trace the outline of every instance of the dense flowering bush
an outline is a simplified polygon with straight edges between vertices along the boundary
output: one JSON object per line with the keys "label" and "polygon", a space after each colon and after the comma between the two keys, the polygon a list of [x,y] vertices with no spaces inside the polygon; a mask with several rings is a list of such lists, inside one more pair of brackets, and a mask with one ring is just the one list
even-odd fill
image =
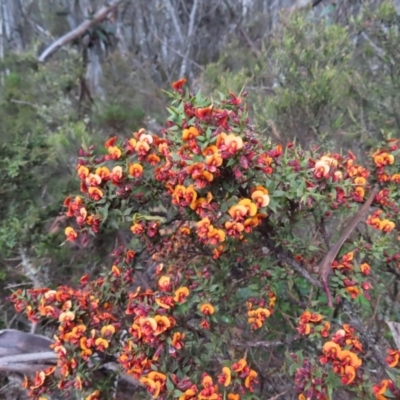
{"label": "dense flowering bush", "polygon": [[[167,127],[156,136],[141,129],[128,138],[112,137],[106,141],[103,154],[96,153],[94,146],[81,148],[77,168],[81,195],[68,197],[64,203],[71,225],[65,229],[66,240],[85,244],[105,226],[130,229],[132,240],[114,248],[111,265],[98,277],[83,276],[77,288],[66,287],[18,290],[11,297],[17,311],[24,312],[31,322],[45,321],[58,325],[53,347],[58,359],[58,365],[26,378],[25,385],[33,399],[47,399],[55,387],[67,392],[78,391],[86,400],[109,399],[114,396],[112,382],[119,373],[130,376],[154,398],[188,400],[265,399],[280,387],[272,380],[290,374],[297,399],[329,399],[335,391],[350,393],[352,397],[386,399],[400,396],[399,378],[400,350],[376,340],[366,321],[373,321],[380,309],[379,302],[392,278],[397,280],[400,273],[400,255],[398,251],[400,160],[397,140],[388,138],[382,147],[369,155],[366,165],[362,166],[352,153],[340,154],[313,148],[307,151],[292,143],[285,145],[275,144],[258,133],[249,121],[244,95],[210,100],[191,93],[182,79],[174,83]],[[358,213],[357,224],[365,215],[366,225],[346,232],[348,239],[324,268],[321,261],[332,247],[349,218]],[[156,265],[151,281],[146,281],[142,270],[144,257]],[[96,373],[109,362],[117,363],[118,367],[100,380]],[[363,213],[358,211],[365,202]]]}

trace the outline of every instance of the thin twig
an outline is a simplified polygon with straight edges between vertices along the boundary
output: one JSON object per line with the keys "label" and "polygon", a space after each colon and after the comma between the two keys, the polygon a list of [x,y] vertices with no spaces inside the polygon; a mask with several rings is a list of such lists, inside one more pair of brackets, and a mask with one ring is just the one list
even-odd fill
{"label": "thin twig", "polygon": [[[179,56],[185,59],[185,58],[190,62],[200,69],[202,71],[204,71],[204,67],[199,64],[195,61],[187,57],[176,50],[166,43],[166,46],[173,52]],[[164,41],[157,36],[158,35],[154,33],[155,38],[162,43],[164,43]]]}
{"label": "thin twig", "polygon": [[383,58],[385,53],[383,49],[377,46],[372,40],[366,33],[367,32],[361,32],[361,36],[366,40],[376,53],[379,58],[381,59]]}
{"label": "thin twig", "polygon": [[259,56],[259,52],[258,50],[247,34],[242,27],[239,27],[239,32],[242,34],[246,41],[249,45],[251,49],[254,53],[257,59]]}
{"label": "thin twig", "polygon": [[[370,324],[368,324],[370,329],[371,329],[376,316],[378,312],[378,309],[380,305],[380,302],[382,295],[379,295],[376,301],[373,313],[370,319]],[[372,303],[371,304],[372,306]]]}
{"label": "thin twig", "polygon": [[274,341],[265,341],[245,342],[241,342],[237,340],[232,340],[231,343],[236,346],[251,348],[254,347],[259,347],[266,348],[275,347],[283,345],[287,345],[296,340],[300,339],[300,335],[298,335],[290,337],[283,341],[278,340]]}
{"label": "thin twig", "polygon": [[[375,357],[378,362],[384,370],[388,367],[385,359],[385,355],[386,351],[380,348],[376,343],[376,338],[372,337],[372,332],[366,328],[365,323],[361,321],[355,311],[351,302],[345,301],[344,305],[344,309],[347,313],[349,317],[351,326],[354,327],[363,338],[368,345]],[[385,340],[387,348],[389,348],[388,344]],[[379,338],[383,341],[385,339]]]}
{"label": "thin twig", "polygon": [[276,138],[280,141],[282,140],[281,136],[273,120],[269,119],[267,122],[269,126],[270,127],[272,132]]}
{"label": "thin twig", "polygon": [[273,93],[271,94],[276,94],[276,92],[274,88],[273,87],[265,86],[246,86],[245,89],[248,90],[263,90]]}
{"label": "thin twig", "polygon": [[268,399],[269,400],[275,400],[284,395],[290,390],[288,388],[287,390],[276,395]]}
{"label": "thin twig", "polygon": [[37,109],[38,108],[39,108],[38,106],[30,102],[19,100],[14,99],[10,99],[10,102],[17,104],[23,105],[27,105]]}
{"label": "thin twig", "polygon": [[347,223],[347,225],[339,239],[329,250],[321,262],[319,266],[319,274],[323,284],[326,293],[328,298],[328,303],[331,308],[332,306],[332,302],[331,293],[328,284],[328,277],[332,270],[332,264],[344,243],[350,235],[354,230],[363,217],[368,210],[374,200],[375,196],[378,192],[378,188],[376,185],[372,190],[368,198],[364,204],[360,209]]}
{"label": "thin twig", "polygon": [[19,315],[16,313],[14,314],[10,321],[7,321],[8,317],[7,319],[7,313],[5,312],[6,328],[9,329],[11,328],[12,324],[17,317]]}
{"label": "thin twig", "polygon": [[21,282],[23,283],[15,284],[10,284],[5,287],[5,289],[11,289],[22,286],[32,285],[32,282]]}

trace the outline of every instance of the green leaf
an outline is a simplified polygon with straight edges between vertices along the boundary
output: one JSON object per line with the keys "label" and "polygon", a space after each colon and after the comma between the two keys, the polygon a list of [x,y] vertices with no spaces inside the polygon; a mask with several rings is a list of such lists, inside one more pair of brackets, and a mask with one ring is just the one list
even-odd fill
{"label": "green leaf", "polygon": [[210,292],[215,292],[220,291],[218,290],[222,287],[218,284],[214,284],[210,286],[209,289]]}
{"label": "green leaf", "polygon": [[125,216],[130,216],[132,212],[133,208],[134,207],[130,207],[126,209],[125,210],[123,214]]}
{"label": "green leaf", "polygon": [[287,197],[287,193],[281,190],[276,190],[271,193],[271,197]]}
{"label": "green leaf", "polygon": [[167,110],[173,115],[179,115],[180,113],[180,111],[176,108],[172,106],[168,107],[167,106]]}
{"label": "green leaf", "polygon": [[173,392],[175,387],[175,386],[172,381],[168,378],[167,379],[167,380],[166,384],[168,392]]}
{"label": "green leaf", "polygon": [[399,376],[398,374],[397,377],[388,369],[386,369],[386,372],[390,379],[394,382],[396,382]]}
{"label": "green leaf", "polygon": [[241,288],[237,290],[237,295],[238,293],[239,298],[245,299],[256,296],[260,293],[259,292],[258,290],[256,291],[253,290],[248,287],[244,288]]}
{"label": "green leaf", "polygon": [[293,287],[294,283],[293,279],[291,278],[289,278],[287,284],[288,282],[288,288],[289,292],[292,292]]}
{"label": "green leaf", "polygon": [[99,212],[102,217],[102,222],[104,222],[106,221],[108,217],[108,213],[110,205],[110,203],[106,203],[104,207],[99,208]]}

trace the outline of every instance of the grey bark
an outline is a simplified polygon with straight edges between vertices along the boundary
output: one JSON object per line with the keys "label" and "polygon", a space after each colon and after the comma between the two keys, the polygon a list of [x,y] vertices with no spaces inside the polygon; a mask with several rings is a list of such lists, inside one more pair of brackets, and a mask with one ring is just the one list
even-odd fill
{"label": "grey bark", "polygon": [[179,75],[180,77],[184,77],[186,73],[188,61],[193,43],[192,44],[194,31],[196,16],[197,18],[197,11],[199,0],[194,0],[194,1],[190,15],[189,25],[188,28],[186,37],[187,37],[185,46],[186,48],[184,57],[182,61],[181,67]]}
{"label": "grey bark", "polygon": [[[9,362],[12,358],[14,356],[22,354],[47,352],[51,351],[49,346],[54,342],[52,340],[44,336],[23,332],[12,329],[6,329],[4,330],[0,330],[0,362]],[[20,361],[14,358],[14,362]]]}
{"label": "grey bark", "polygon": [[22,35],[22,10],[20,0],[1,0],[1,12],[3,29],[3,33],[6,40],[8,49],[18,53],[22,52],[24,49],[24,45]]}

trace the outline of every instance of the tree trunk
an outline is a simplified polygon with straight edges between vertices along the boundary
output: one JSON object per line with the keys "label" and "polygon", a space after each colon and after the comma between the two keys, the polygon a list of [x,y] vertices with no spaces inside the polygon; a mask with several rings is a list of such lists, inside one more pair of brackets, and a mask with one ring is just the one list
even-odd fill
{"label": "tree trunk", "polygon": [[22,18],[22,10],[20,0],[0,0],[1,8],[2,37],[3,43],[3,57],[9,50],[20,54],[24,49],[24,45],[22,36],[21,27],[23,23]]}

